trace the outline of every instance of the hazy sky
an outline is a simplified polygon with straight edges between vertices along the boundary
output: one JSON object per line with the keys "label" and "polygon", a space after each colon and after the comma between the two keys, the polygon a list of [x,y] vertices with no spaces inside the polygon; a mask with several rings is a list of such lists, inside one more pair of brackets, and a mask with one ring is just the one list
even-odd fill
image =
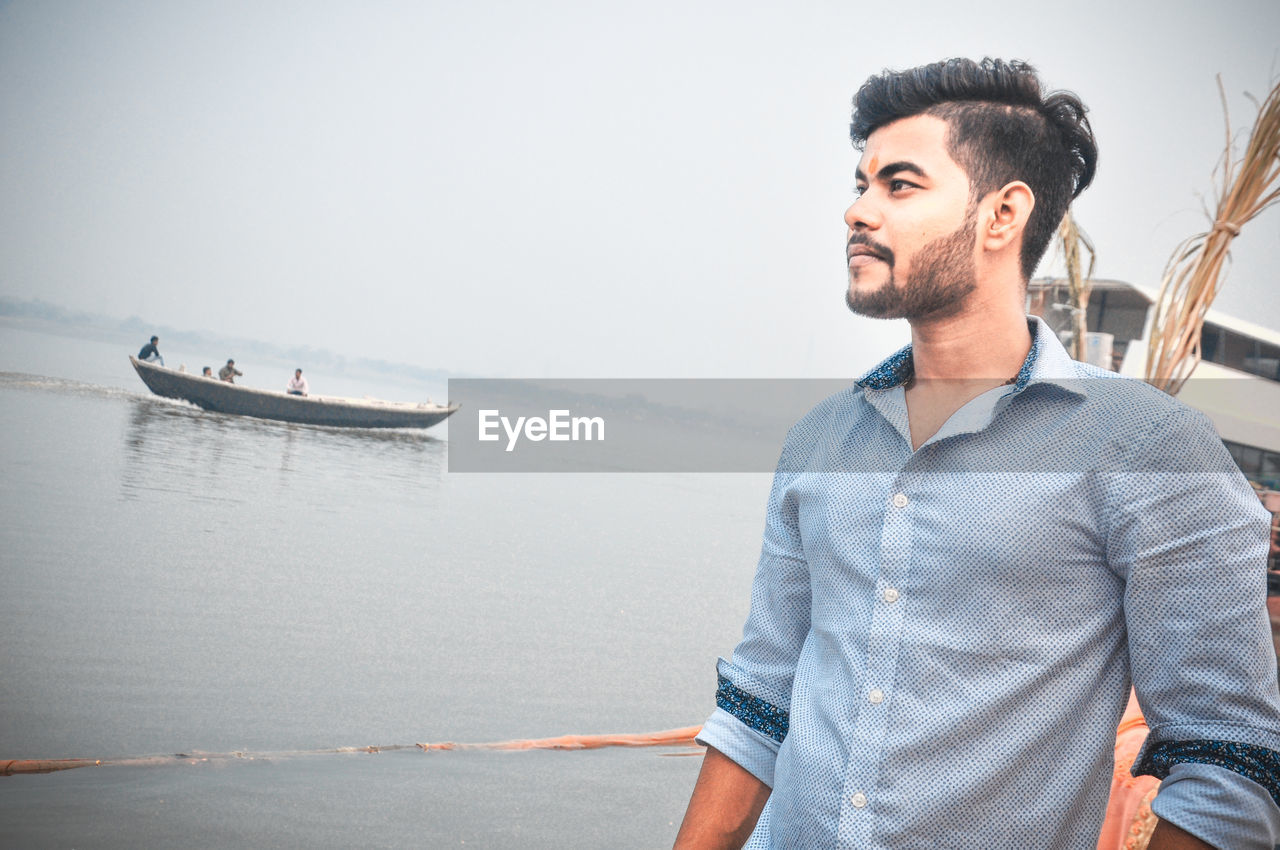
{"label": "hazy sky", "polygon": [[[1038,66],[1051,87],[1073,89],[1088,103],[1101,151],[1098,179],[1077,205],[1077,217],[1100,249],[1098,275],[1154,285],[1174,244],[1205,225],[1200,206],[1225,137],[1214,74],[1222,73],[1237,129],[1253,120],[1245,91],[1261,96],[1280,72],[1280,4],[1272,0],[973,4],[938,2],[515,2],[60,2],[0,4],[0,293],[188,329],[206,329],[481,375],[538,377],[852,376],[906,337],[906,325],[855,318],[845,308],[844,223],[857,157],[847,139],[850,96],[869,74],[955,55],[1025,58]],[[1219,308],[1280,328],[1280,209],[1245,228]]]}

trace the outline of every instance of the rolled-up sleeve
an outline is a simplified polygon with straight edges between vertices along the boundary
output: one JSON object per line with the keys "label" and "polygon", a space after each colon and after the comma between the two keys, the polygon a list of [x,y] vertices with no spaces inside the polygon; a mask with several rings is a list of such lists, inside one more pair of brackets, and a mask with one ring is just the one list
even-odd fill
{"label": "rolled-up sleeve", "polygon": [[718,659],[717,672],[716,709],[699,734],[699,742],[714,747],[772,788],[776,754],[788,731],[791,690],[798,658],[810,627],[810,581],[797,523],[796,498],[792,487],[797,473],[786,471],[781,463],[770,492],[762,549],[753,585],[750,612],[741,640],[730,659]]}
{"label": "rolled-up sleeve", "polygon": [[1108,558],[1125,579],[1124,606],[1133,683],[1151,731],[1132,769],[1135,775],[1153,775],[1163,780],[1152,811],[1217,848],[1270,850],[1280,839],[1280,693],[1277,689],[1276,658],[1265,607],[1269,516],[1235,466],[1207,418],[1184,407],[1153,425],[1112,482]]}

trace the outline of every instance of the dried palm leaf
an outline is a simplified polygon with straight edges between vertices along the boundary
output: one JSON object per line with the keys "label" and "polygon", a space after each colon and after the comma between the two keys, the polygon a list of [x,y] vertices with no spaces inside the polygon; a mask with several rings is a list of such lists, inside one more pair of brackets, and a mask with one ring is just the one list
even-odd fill
{"label": "dried palm leaf", "polygon": [[1273,87],[1261,105],[1243,157],[1233,162],[1233,144],[1225,94],[1219,77],[1218,82],[1227,134],[1226,146],[1216,172],[1222,176],[1217,189],[1217,205],[1210,230],[1186,238],[1173,252],[1163,275],[1148,345],[1146,381],[1175,396],[1200,362],[1201,331],[1206,313],[1224,281],[1224,267],[1229,261],[1229,246],[1245,224],[1280,199],[1280,82]]}
{"label": "dried palm leaf", "polygon": [[[1072,337],[1072,357],[1078,361],[1086,360],[1087,310],[1096,258],[1096,252],[1090,239],[1078,226],[1069,208],[1059,227],[1058,235],[1061,243],[1068,281],[1068,294],[1072,311],[1073,330]],[[1089,253],[1088,272],[1081,273],[1081,246]]]}

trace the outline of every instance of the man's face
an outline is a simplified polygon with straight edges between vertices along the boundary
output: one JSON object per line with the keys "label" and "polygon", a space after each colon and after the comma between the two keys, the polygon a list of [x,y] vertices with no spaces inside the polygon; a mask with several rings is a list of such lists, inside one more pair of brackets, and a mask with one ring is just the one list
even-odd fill
{"label": "man's face", "polygon": [[867,142],[855,177],[860,196],[846,212],[849,282],[846,301],[854,312],[878,318],[908,318],[942,317],[956,313],[976,286],[975,261],[977,206],[969,202],[970,188],[967,174],[948,154],[945,144],[947,125],[939,118],[921,115],[896,121],[873,132]]}

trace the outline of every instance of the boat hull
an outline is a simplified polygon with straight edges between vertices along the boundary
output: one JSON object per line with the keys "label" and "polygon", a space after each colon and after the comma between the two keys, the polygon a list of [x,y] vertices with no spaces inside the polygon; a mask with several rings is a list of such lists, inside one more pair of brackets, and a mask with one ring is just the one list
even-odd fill
{"label": "boat hull", "polygon": [[458,409],[457,404],[449,406],[368,401],[310,396],[297,396],[245,387],[215,379],[193,375],[139,360],[131,356],[130,361],[143,382],[155,395],[186,401],[208,411],[311,425],[353,428],[426,428],[441,422]]}

